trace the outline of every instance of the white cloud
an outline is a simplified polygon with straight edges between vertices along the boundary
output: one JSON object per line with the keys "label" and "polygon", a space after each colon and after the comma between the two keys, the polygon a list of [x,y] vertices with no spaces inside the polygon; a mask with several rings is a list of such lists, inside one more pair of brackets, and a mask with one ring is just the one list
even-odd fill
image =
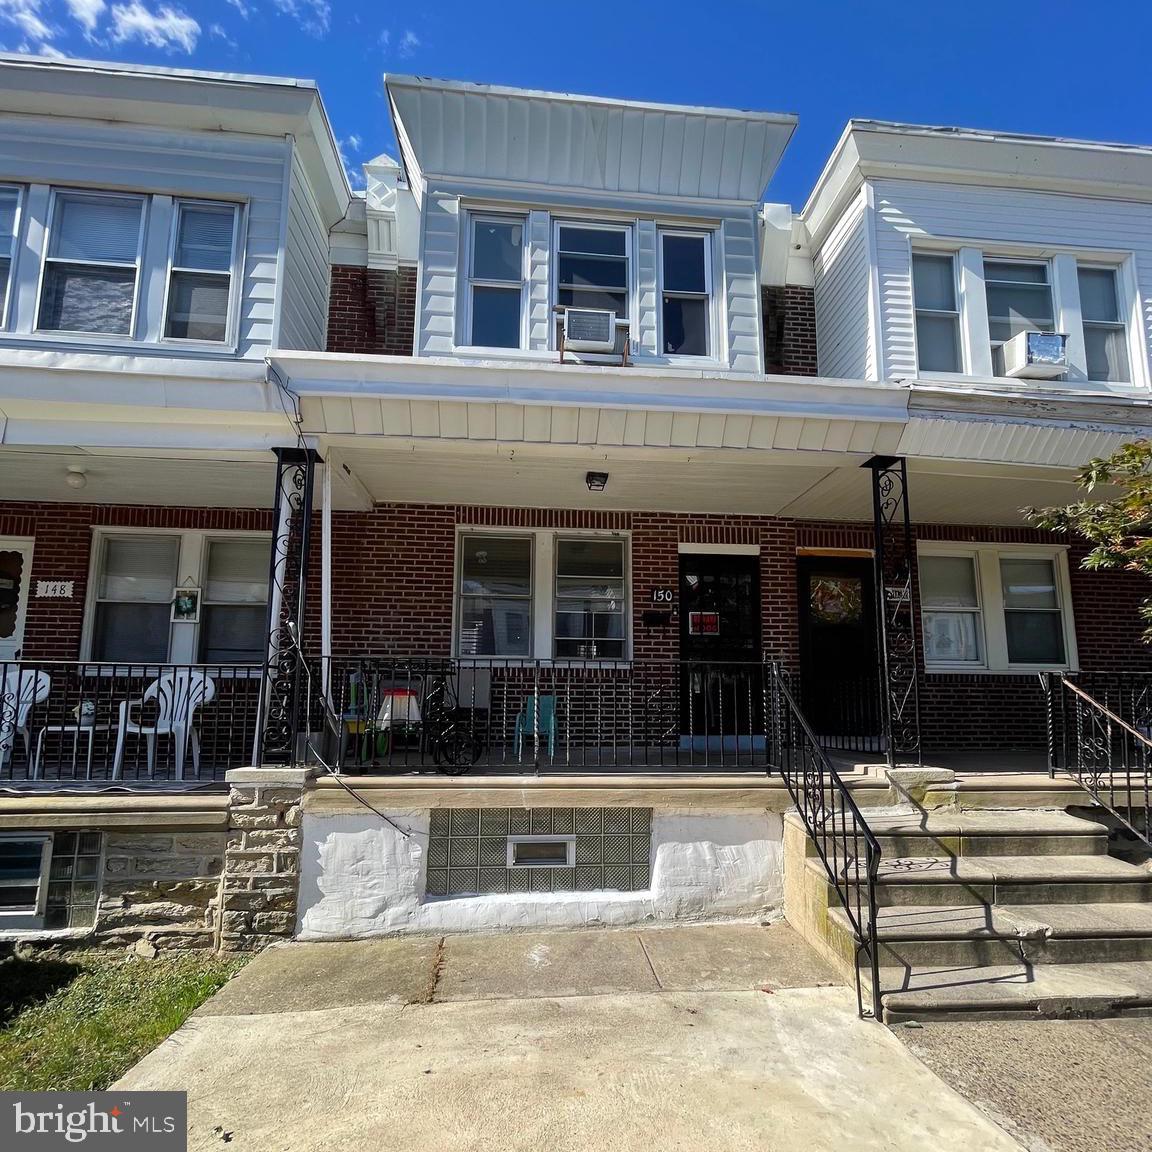
{"label": "white cloud", "polygon": [[420,45],[420,41],[416,34],[410,30],[406,30],[403,34],[398,47],[398,52],[401,57],[410,57]]}
{"label": "white cloud", "polygon": [[100,18],[105,11],[107,6],[105,0],[66,0],[68,11],[72,16],[82,27],[89,37],[94,33]]}
{"label": "white cloud", "polygon": [[381,48],[388,49],[391,39],[391,33],[388,29],[384,29],[379,33],[378,42]]}
{"label": "white cloud", "polygon": [[37,47],[33,48],[29,45],[21,45],[21,50],[39,50],[42,45],[54,39],[58,31],[41,17],[41,0],[0,0],[0,22],[16,28],[30,41],[37,42]]}
{"label": "white cloud", "polygon": [[283,14],[294,17],[305,31],[319,38],[327,33],[330,23],[331,7],[327,0],[273,0],[274,6]]}
{"label": "white cloud", "polygon": [[244,0],[226,0],[244,19],[248,19],[250,14],[250,10]]}
{"label": "white cloud", "polygon": [[151,47],[173,50],[180,49],[189,54],[194,50],[200,33],[200,26],[196,20],[181,11],[165,6],[153,12],[138,0],[132,0],[131,4],[115,4],[111,11],[111,39],[115,43],[138,40]]}
{"label": "white cloud", "polygon": [[365,181],[361,165],[350,160],[347,153],[348,148],[357,152],[362,144],[362,138],[354,134],[346,138],[338,138],[336,142],[339,155],[350,185],[354,190],[365,187]]}
{"label": "white cloud", "polygon": [[355,134],[347,136],[346,141],[349,147],[355,152],[359,152],[362,147],[362,140],[360,136]]}

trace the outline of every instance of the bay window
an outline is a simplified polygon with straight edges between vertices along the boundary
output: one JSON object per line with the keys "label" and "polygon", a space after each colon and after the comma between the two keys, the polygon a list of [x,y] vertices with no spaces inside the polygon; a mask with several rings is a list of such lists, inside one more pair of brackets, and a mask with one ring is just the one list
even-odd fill
{"label": "bay window", "polygon": [[1075,667],[1075,634],[1070,601],[1066,549],[1036,545],[1002,546],[926,542],[919,545],[918,562],[921,620],[925,666],[932,671],[1004,671]]}
{"label": "bay window", "polygon": [[222,343],[227,339],[233,269],[233,257],[239,212],[236,205],[181,200],[176,206],[175,234],[164,329],[166,338]]}
{"label": "bay window", "polygon": [[462,533],[458,542],[456,651],[459,656],[558,659],[623,659],[627,654],[627,593],[626,540],[606,535],[573,536],[548,529],[512,535],[476,531]]}
{"label": "bay window", "polygon": [[1127,346],[1127,330],[1122,316],[1115,268],[1096,267],[1079,265],[1077,271],[1086,358],[1086,375],[1091,380],[1127,382],[1131,379]]}
{"label": "bay window", "polygon": [[662,307],[661,318],[661,349],[667,355],[709,356],[711,348],[711,282],[710,239],[706,234],[661,231],[660,239]]}
{"label": "bay window", "polygon": [[913,253],[913,282],[918,366],[922,372],[963,372],[960,335],[960,314],[957,301],[955,259],[952,254]]}
{"label": "bay window", "polygon": [[43,275],[38,324],[40,330],[128,336],[133,333],[145,201],[144,197],[70,192],[59,192],[54,196]]}
{"label": "bay window", "polygon": [[9,290],[16,238],[16,226],[20,196],[18,188],[0,187],[0,327],[7,326]]}
{"label": "bay window", "polygon": [[1051,332],[1055,330],[1055,315],[1049,265],[1046,261],[1001,260],[985,257],[983,264],[990,339],[992,348],[994,375],[1004,375],[1002,345],[1020,332],[1029,331]]}
{"label": "bay window", "polygon": [[556,224],[556,303],[562,306],[613,311],[619,319],[629,319],[631,231],[622,225]]}
{"label": "bay window", "polygon": [[522,322],[525,276],[524,268],[525,250],[524,238],[525,224],[523,219],[496,217],[473,217],[471,224],[469,283],[469,332],[466,343],[478,347],[520,348],[522,341]]}

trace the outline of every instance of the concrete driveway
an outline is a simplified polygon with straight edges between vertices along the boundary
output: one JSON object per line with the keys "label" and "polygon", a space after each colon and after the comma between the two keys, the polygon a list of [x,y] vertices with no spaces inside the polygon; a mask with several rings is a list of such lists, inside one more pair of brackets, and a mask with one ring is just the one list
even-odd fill
{"label": "concrete driveway", "polygon": [[842,986],[785,924],[549,933],[281,946],[265,952],[119,1083],[124,1088],[189,1090],[190,1148],[236,1152],[518,1150],[690,1150],[694,1152],[879,1149],[901,1152],[1018,1152],[1020,1146],[923,1066],[885,1028],[856,1019],[855,994]]}

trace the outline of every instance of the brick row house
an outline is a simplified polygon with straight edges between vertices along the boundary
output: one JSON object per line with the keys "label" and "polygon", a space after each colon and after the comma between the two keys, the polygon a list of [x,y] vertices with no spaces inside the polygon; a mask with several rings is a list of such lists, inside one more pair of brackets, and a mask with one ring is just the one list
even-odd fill
{"label": "brick row house", "polygon": [[[1141,635],[1139,577],[1082,570],[1083,547],[1030,526],[1021,509],[1071,501],[1078,466],[1148,432],[1152,266],[1152,152],[1146,149],[852,120],[801,210],[764,199],[797,120],[788,115],[628,102],[390,75],[385,86],[398,153],[366,164],[364,193],[350,192],[317,90],[304,82],[26,60],[0,63],[0,218],[9,248],[0,366],[0,647],[9,700],[0,739],[0,879],[12,930],[236,945],[266,938],[766,914],[783,906],[784,785],[771,772],[781,683],[818,744],[848,765],[1043,753],[1047,718],[1040,673],[1152,671]],[[175,891],[193,894],[183,918],[170,916]]]}

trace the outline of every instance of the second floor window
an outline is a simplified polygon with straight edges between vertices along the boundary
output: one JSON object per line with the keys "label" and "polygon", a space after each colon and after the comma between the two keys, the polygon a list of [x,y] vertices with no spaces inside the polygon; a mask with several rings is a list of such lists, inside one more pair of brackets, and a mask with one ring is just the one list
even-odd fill
{"label": "second floor window", "polygon": [[1048,263],[1044,261],[993,260],[985,259],[983,264],[994,375],[1004,375],[1002,345],[1014,336],[1025,331],[1051,332],[1055,330],[1055,315]]}
{"label": "second floor window", "polygon": [[955,261],[952,254],[915,253],[913,257],[913,279],[918,367],[920,371],[963,372],[960,339],[960,315],[957,303]]}
{"label": "second floor window", "polygon": [[660,236],[662,307],[661,339],[663,353],[671,355],[706,356],[710,354],[711,304],[711,283],[708,236],[701,234],[662,232]]}
{"label": "second floor window", "polygon": [[144,212],[143,197],[58,193],[54,199],[43,277],[38,326],[41,330],[131,336],[133,329]]}
{"label": "second floor window", "polygon": [[1131,378],[1128,360],[1126,327],[1121,315],[1116,270],[1111,268],[1081,266],[1077,269],[1086,358],[1086,374],[1090,380],[1126,382]]}
{"label": "second floor window", "polygon": [[0,327],[6,322],[8,313],[7,304],[12,262],[15,243],[15,230],[19,200],[19,191],[13,188],[0,188]]}
{"label": "second floor window", "polygon": [[165,336],[172,339],[223,342],[227,339],[233,256],[238,210],[235,206],[193,202],[178,202],[176,209],[176,229],[165,322]]}
{"label": "second floor window", "polygon": [[477,347],[517,348],[521,346],[524,278],[524,220],[479,217],[472,220],[470,267],[470,330],[468,343]]}
{"label": "second floor window", "polygon": [[630,230],[623,226],[558,224],[556,228],[557,276],[557,304],[577,308],[613,311],[619,319],[629,319],[629,301],[631,238]]}

